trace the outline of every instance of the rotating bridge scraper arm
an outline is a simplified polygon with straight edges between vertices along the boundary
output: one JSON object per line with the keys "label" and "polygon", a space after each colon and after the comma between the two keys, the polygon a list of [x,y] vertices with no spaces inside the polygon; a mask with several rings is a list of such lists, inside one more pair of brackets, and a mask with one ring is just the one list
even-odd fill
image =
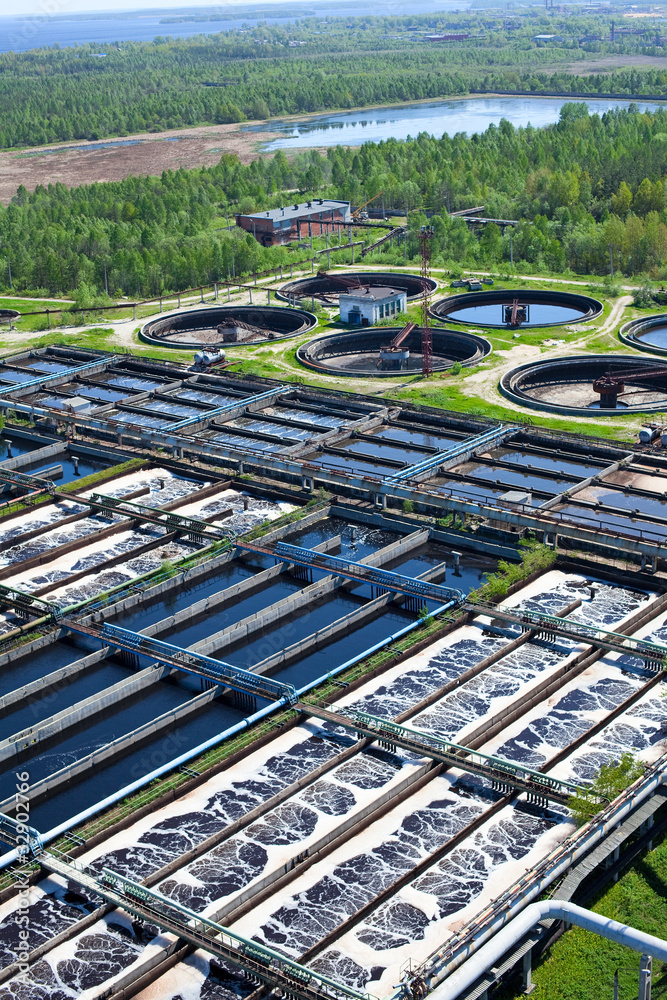
{"label": "rotating bridge scraper arm", "polygon": [[601,407],[616,408],[617,397],[623,393],[626,384],[637,385],[641,386],[645,381],[663,378],[667,378],[667,366],[651,367],[653,368],[623,370],[614,372],[610,371],[606,372],[593,382],[593,391],[601,395]]}

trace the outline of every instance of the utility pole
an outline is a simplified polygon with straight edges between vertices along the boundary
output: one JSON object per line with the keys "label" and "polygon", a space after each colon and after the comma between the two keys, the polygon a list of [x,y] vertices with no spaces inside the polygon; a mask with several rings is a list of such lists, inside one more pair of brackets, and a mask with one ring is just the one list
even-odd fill
{"label": "utility pole", "polygon": [[619,1000],[619,983],[618,968],[614,975],[613,1000]]}
{"label": "utility pole", "polygon": [[104,279],[105,291],[108,297],[108,289],[107,272],[107,268],[106,261],[103,262],[104,272]]}
{"label": "utility pole", "polygon": [[12,282],[11,267],[9,259],[8,260],[9,284],[11,290],[13,287]]}
{"label": "utility pole", "polygon": [[420,237],[421,272],[422,284],[422,318],[421,341],[422,365],[422,377],[430,377],[433,373],[433,349],[432,332],[429,326],[429,313],[428,309],[430,289],[430,280],[431,243],[434,233],[433,227],[422,227]]}
{"label": "utility pole", "polygon": [[510,227],[510,248],[511,266],[512,271],[513,269],[513,237],[512,230]]}
{"label": "utility pole", "polygon": [[613,280],[614,273],[613,270],[613,249],[610,245],[610,275]]}

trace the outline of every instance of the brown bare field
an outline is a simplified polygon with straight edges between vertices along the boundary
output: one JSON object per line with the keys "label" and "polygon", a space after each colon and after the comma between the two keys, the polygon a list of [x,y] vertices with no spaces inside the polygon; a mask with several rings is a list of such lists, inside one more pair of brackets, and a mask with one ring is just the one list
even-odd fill
{"label": "brown bare field", "polygon": [[[164,170],[214,165],[223,153],[236,154],[244,164],[259,156],[259,145],[280,135],[266,131],[260,134],[244,132],[238,124],[203,126],[105,139],[100,141],[123,144],[99,149],[96,142],[70,142],[26,149],[0,151],[0,202],[8,204],[21,183],[31,192],[36,186],[60,182],[70,187],[105,181],[116,181],[132,175],[160,175]],[[542,72],[564,71],[583,76],[611,72],[616,69],[635,67],[667,69],[667,56],[623,55],[592,55],[587,59],[567,64],[551,64],[547,60],[540,68]],[[298,120],[304,116],[286,116],[280,120]],[[244,122],[244,126],[265,123],[261,122]],[[287,154],[298,152],[292,148]]]}
{"label": "brown bare field", "polygon": [[[223,153],[236,154],[243,163],[256,158],[259,141],[257,135],[242,132],[237,124],[208,126],[129,136],[118,139],[106,139],[102,142],[124,142],[120,145],[96,150],[94,142],[72,142],[17,151],[0,151],[0,201],[7,205],[21,183],[31,192],[37,186],[60,182],[70,187],[105,181],[117,181],[131,175],[159,175],[164,170],[214,165]],[[272,133],[262,133],[262,142],[272,138]]]}
{"label": "brown bare field", "polygon": [[663,56],[658,55],[654,56],[638,54],[602,54],[597,57],[593,55],[589,58],[569,64],[564,67],[566,71],[578,75],[588,75],[601,74],[628,68],[648,68],[662,70],[667,69],[667,55]]}

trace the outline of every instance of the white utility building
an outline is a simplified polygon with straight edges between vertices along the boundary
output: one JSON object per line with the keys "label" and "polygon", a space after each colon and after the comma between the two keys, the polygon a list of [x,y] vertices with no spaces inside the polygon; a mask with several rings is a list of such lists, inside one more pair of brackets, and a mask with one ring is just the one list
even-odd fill
{"label": "white utility building", "polygon": [[340,314],[341,322],[363,326],[370,326],[385,318],[391,318],[407,310],[407,291],[383,286],[365,286],[339,294]]}

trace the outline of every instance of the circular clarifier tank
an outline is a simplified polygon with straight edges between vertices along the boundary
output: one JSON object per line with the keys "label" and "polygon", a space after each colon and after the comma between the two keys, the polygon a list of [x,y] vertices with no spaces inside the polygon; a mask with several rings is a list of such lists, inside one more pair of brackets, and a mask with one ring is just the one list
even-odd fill
{"label": "circular clarifier tank", "polygon": [[531,408],[564,414],[612,416],[621,413],[662,411],[667,405],[667,364],[635,356],[613,355],[579,355],[527,363],[508,372],[500,379],[500,391],[511,401]]}
{"label": "circular clarifier tank", "polygon": [[[401,327],[366,328],[361,332],[343,333],[321,337],[298,348],[296,357],[305,367],[337,376],[376,377],[399,377],[404,374],[416,374],[422,370],[422,332],[419,327],[411,331],[398,347],[391,347],[392,342],[401,331]],[[432,329],[433,371],[445,371],[457,362],[466,367],[476,364],[491,352],[491,344],[483,338],[467,332]]]}
{"label": "circular clarifier tank", "polygon": [[194,348],[219,348],[227,346],[255,344],[292,337],[309,332],[317,326],[317,319],[313,314],[304,310],[274,306],[215,306],[183,312],[167,314],[148,321],[141,329],[140,336],[142,340],[161,346],[183,349]]}
{"label": "circular clarifier tank", "polygon": [[541,328],[575,323],[595,319],[603,312],[602,303],[591,297],[568,292],[548,291],[525,289],[506,289],[502,290],[464,293],[439,300],[431,307],[431,314],[435,319],[484,328],[515,329]]}
{"label": "circular clarifier tank", "polygon": [[620,339],[625,343],[637,349],[655,354],[667,355],[667,314],[661,314],[631,321],[622,327],[619,333]]}
{"label": "circular clarifier tank", "polygon": [[408,300],[417,299],[422,295],[425,287],[429,295],[438,288],[436,280],[406,273],[354,271],[356,272],[335,272],[329,273],[321,272],[313,276],[294,280],[283,286],[277,294],[282,299],[288,301],[304,298],[314,298],[326,305],[338,305],[338,295],[355,291],[354,286],[387,287],[406,291]]}
{"label": "circular clarifier tank", "polygon": [[11,323],[16,321],[20,319],[21,315],[19,311],[8,309],[0,308],[0,324],[7,323]]}

